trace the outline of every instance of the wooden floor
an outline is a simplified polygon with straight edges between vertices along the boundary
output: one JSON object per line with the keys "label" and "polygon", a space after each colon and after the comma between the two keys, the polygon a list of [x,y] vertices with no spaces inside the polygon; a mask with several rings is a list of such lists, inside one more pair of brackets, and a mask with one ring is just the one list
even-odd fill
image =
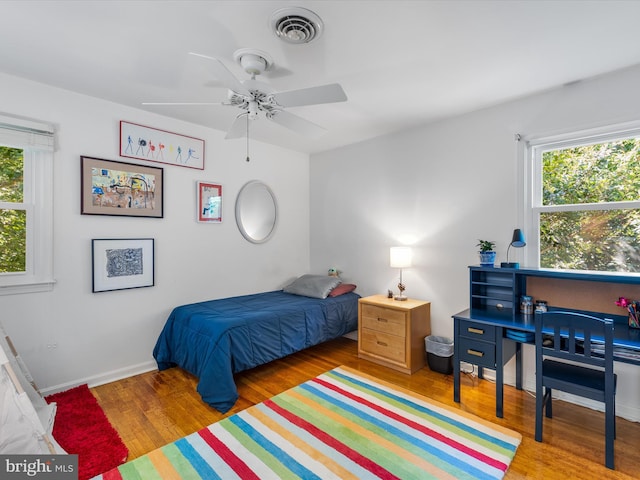
{"label": "wooden floor", "polygon": [[495,384],[463,374],[460,405],[453,402],[453,378],[424,368],[411,376],[399,373],[358,358],[356,341],[341,338],[236,375],[240,399],[230,411],[223,415],[202,402],[196,391],[197,379],[178,368],[147,373],[93,388],[93,392],[130,451],[130,460],[299,384],[337,366],[345,365],[409,389],[446,404],[454,406],[521,433],[523,438],[505,479],[619,479],[640,478],[640,424],[618,418],[615,451],[616,472],[604,467],[604,413],[560,401],[554,401],[554,419],[545,419],[544,443],[534,442],[534,397],[529,393],[505,386],[504,419],[495,418]]}

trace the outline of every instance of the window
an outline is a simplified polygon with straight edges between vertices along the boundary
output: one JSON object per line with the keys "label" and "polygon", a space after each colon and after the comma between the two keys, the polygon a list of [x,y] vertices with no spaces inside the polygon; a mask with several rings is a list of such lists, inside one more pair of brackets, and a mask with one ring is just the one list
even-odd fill
{"label": "window", "polygon": [[527,210],[530,243],[529,262],[544,268],[620,272],[640,272],[640,129],[615,130],[528,142],[530,185]]}
{"label": "window", "polygon": [[50,290],[53,283],[52,272],[52,199],[53,130],[51,126],[24,119],[0,116],[0,294],[20,293]]}

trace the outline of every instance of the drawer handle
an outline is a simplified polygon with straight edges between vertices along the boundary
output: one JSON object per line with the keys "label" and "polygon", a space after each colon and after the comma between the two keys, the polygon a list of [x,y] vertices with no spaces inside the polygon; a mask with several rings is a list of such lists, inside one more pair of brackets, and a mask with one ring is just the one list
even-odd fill
{"label": "drawer handle", "polygon": [[468,349],[467,352],[468,354],[479,357],[483,357],[484,356],[484,352],[482,352],[474,350]]}
{"label": "drawer handle", "polygon": [[503,304],[499,303],[496,304],[496,309],[499,310],[503,310],[504,306]]}
{"label": "drawer handle", "polygon": [[377,317],[378,322],[382,322],[387,323],[388,321],[387,319],[378,317],[378,319]]}
{"label": "drawer handle", "polygon": [[381,346],[385,346],[384,347],[388,346],[387,343],[379,341],[376,342],[376,343]]}
{"label": "drawer handle", "polygon": [[482,335],[485,333],[483,329],[481,329],[469,327],[468,329],[467,329],[469,333],[479,334]]}

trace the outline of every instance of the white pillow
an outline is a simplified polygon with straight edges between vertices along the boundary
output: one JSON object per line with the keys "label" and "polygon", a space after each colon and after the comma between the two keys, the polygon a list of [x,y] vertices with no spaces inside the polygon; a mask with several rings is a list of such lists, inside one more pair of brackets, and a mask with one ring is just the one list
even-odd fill
{"label": "white pillow", "polygon": [[328,296],[332,289],[341,283],[340,278],[323,275],[316,275],[306,274],[301,276],[283,289],[284,292],[298,295],[324,299]]}

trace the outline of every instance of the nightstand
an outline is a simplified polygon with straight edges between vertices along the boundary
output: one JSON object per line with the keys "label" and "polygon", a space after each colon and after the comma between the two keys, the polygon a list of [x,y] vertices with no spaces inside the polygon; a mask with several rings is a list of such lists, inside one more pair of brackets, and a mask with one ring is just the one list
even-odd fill
{"label": "nightstand", "polygon": [[398,301],[383,295],[375,295],[359,299],[358,312],[358,357],[405,373],[411,374],[425,366],[426,352],[424,338],[430,334],[430,302],[411,299],[404,301]]}

